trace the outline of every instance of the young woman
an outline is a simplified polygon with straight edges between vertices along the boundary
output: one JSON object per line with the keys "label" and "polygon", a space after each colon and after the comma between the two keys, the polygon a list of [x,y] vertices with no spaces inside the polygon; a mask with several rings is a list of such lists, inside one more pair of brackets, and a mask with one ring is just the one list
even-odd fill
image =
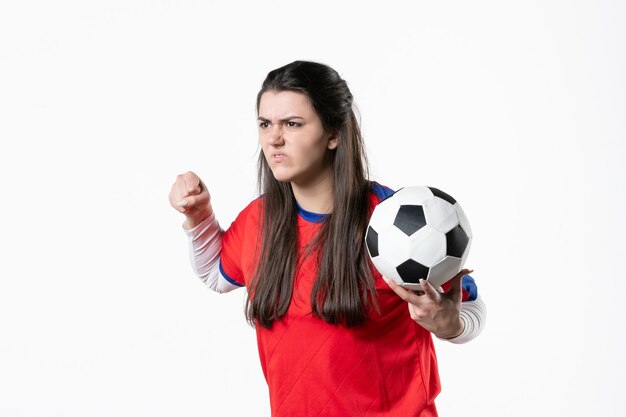
{"label": "young woman", "polygon": [[436,416],[434,400],[440,390],[436,357],[431,334],[458,344],[469,341],[480,333],[485,317],[485,306],[477,295],[473,279],[463,270],[450,281],[446,292],[439,292],[423,279],[421,292],[409,291],[382,277],[369,261],[364,241],[368,221],[374,206],[393,191],[368,179],[362,138],[353,107],[353,97],[345,81],[330,67],[315,62],[296,61],[268,73],[257,98],[259,137],[262,152],[259,156],[259,183],[262,194],[245,208],[225,232],[214,217],[206,185],[192,171],[178,176],[169,196],[171,205],[187,217],[183,226],[189,238],[192,263],[195,273],[212,289],[221,293],[243,287],[247,288],[246,317],[256,330],[261,365],[269,388],[272,416]]}

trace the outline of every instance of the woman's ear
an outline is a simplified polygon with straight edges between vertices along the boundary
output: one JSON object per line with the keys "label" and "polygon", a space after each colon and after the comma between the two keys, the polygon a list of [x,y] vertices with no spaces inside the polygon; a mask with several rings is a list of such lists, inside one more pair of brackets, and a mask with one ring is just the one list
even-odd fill
{"label": "woman's ear", "polygon": [[328,149],[336,149],[338,145],[339,139],[339,131],[337,130],[333,130],[328,140],[328,146],[327,144]]}

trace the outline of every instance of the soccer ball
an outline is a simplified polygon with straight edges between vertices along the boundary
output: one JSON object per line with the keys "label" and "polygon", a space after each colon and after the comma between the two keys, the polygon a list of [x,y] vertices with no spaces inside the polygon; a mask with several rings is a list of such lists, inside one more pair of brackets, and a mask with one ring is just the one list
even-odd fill
{"label": "soccer ball", "polygon": [[371,260],[380,273],[406,288],[417,290],[421,288],[418,280],[425,279],[436,288],[448,281],[461,270],[468,256],[472,238],[472,232],[466,216],[458,202],[449,195],[433,187],[420,186],[402,188],[378,204],[373,211],[366,234],[365,241]]}

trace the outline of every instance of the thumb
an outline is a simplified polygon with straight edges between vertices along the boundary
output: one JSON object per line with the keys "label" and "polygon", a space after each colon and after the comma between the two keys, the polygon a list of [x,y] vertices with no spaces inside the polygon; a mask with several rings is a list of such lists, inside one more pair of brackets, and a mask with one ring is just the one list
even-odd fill
{"label": "thumb", "polygon": [[205,190],[199,194],[193,195],[189,195],[185,197],[177,203],[178,206],[184,208],[188,210],[192,208],[200,208],[200,207],[208,204],[209,200],[209,193]]}
{"label": "thumb", "polygon": [[463,277],[471,272],[475,271],[472,269],[463,269],[450,280],[450,288],[448,291],[448,293],[453,300],[459,303],[463,300]]}

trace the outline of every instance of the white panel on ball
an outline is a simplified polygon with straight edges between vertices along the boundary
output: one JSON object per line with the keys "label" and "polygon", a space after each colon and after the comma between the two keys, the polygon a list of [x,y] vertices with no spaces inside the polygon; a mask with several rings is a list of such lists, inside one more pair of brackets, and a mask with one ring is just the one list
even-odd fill
{"label": "white panel on ball", "polygon": [[446,233],[458,225],[459,221],[457,213],[453,205],[446,201],[438,197],[435,197],[424,202],[424,212],[427,222],[427,224],[438,230],[442,233]]}
{"label": "white panel on ball", "polygon": [[390,264],[387,260],[380,256],[377,257],[373,258],[372,257],[372,261],[379,272],[384,276],[394,280],[397,283],[402,285],[403,281],[399,275],[394,265]]}
{"label": "white panel on ball", "polygon": [[399,205],[393,200],[385,200],[378,204],[373,212],[369,222],[369,225],[380,235],[383,231],[388,229],[388,227],[392,226],[399,209]]}
{"label": "white panel on ball", "polygon": [[393,197],[397,204],[402,205],[404,204],[409,205],[421,205],[425,201],[435,196],[433,194],[428,187],[422,186],[414,186],[412,187],[406,187],[401,189],[395,193]]}
{"label": "white panel on ball", "polygon": [[444,234],[433,228],[428,225],[426,225],[415,233],[410,238],[410,257],[424,266],[431,267],[445,257],[446,253],[446,239]]}
{"label": "white panel on ball", "polygon": [[462,264],[462,259],[450,256],[448,256],[431,268],[427,279],[430,284],[437,288],[442,285],[453,277],[461,270]]}
{"label": "white panel on ball", "polygon": [[399,229],[392,225],[391,227],[387,227],[378,234],[378,241],[379,257],[382,257],[392,264],[397,266],[409,259],[410,255],[409,237]]}
{"label": "white panel on ball", "polygon": [[454,206],[455,209],[459,218],[459,222],[462,228],[466,233],[471,240],[472,237],[472,233],[471,229],[470,224],[464,211],[459,203],[457,202]]}

